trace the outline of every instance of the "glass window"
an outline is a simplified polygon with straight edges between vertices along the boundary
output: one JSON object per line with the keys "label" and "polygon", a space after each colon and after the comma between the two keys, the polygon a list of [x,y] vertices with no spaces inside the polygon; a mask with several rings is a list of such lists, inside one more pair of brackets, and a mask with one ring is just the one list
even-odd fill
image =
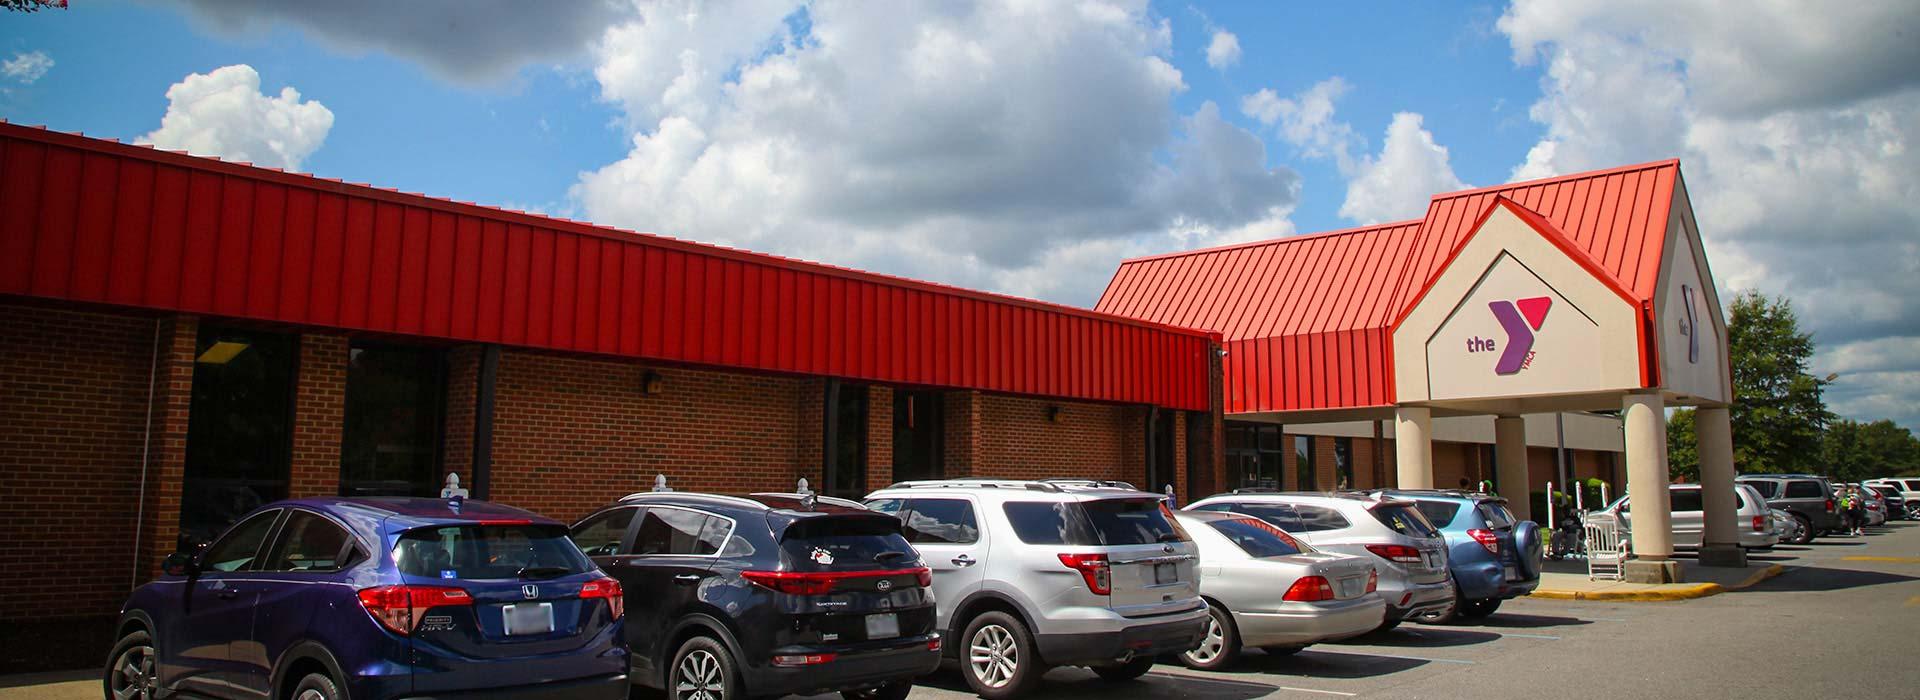
{"label": "glass window", "polygon": [[1163,500],[1156,498],[1113,498],[1077,503],[1089,523],[1093,532],[1101,544],[1110,546],[1148,544],[1186,540],[1185,534],[1174,521]]}
{"label": "glass window", "polygon": [[1252,516],[1290,532],[1298,532],[1300,527],[1299,517],[1291,505],[1283,504],[1249,503],[1234,503],[1223,509]]}
{"label": "glass window", "polygon": [[196,347],[180,513],[181,534],[191,543],[207,542],[246,513],[286,497],[290,463],[297,336],[206,323],[199,331]]}
{"label": "glass window", "polygon": [[350,350],[346,389],[345,422],[341,447],[341,494],[351,496],[437,496],[444,478],[439,469],[445,385],[445,354],[433,349],[356,342]]}
{"label": "glass window", "polygon": [[[1506,505],[1494,502],[1482,502],[1477,507],[1481,515],[1490,527],[1494,529],[1506,529],[1515,525],[1516,521],[1511,512]],[[1428,518],[1432,522],[1441,522]]]}
{"label": "glass window", "polygon": [[1176,470],[1175,459],[1175,432],[1176,412],[1161,410],[1154,412],[1150,427],[1152,433],[1153,449],[1146,466],[1147,471],[1143,490],[1158,493],[1172,486]]}
{"label": "glass window", "polygon": [[906,516],[904,532],[911,543],[954,544],[971,544],[978,540],[978,528],[972,504],[966,500],[954,499],[914,499]]}
{"label": "glass window", "polygon": [[572,527],[570,537],[577,547],[590,556],[607,556],[621,554],[624,536],[637,512],[638,507],[620,507],[597,514]]}
{"label": "glass window", "polygon": [[1354,479],[1352,455],[1352,438],[1344,437],[1339,437],[1334,439],[1334,454],[1336,477],[1338,481],[1336,488],[1343,489],[1354,488]]}
{"label": "glass window", "polygon": [[794,571],[900,569],[920,565],[920,557],[902,535],[899,520],[857,516],[853,517],[820,517],[792,524],[782,534],[780,548],[786,569]]}
{"label": "glass window", "polygon": [[710,516],[698,512],[676,508],[654,507],[646,509],[634,541],[634,555],[706,555],[716,553],[724,540],[716,541],[700,537]]}
{"label": "glass window", "polygon": [[1670,489],[1670,512],[1680,512],[1703,511],[1703,495],[1700,489]]}
{"label": "glass window", "polygon": [[877,499],[864,502],[869,509],[876,511],[894,515],[898,515],[904,506],[905,502],[901,499]]}
{"label": "glass window", "polygon": [[1042,502],[1008,502],[1003,505],[1003,509],[1018,538],[1024,543],[1032,545],[1092,544],[1094,542],[1077,510],[1066,503]]}
{"label": "glass window", "polygon": [[1779,486],[1778,482],[1763,480],[1741,481],[1757,490],[1763,498],[1772,499],[1778,497],[1779,490]]}
{"label": "glass window", "polygon": [[1228,421],[1224,428],[1227,440],[1225,459],[1228,468],[1229,488],[1253,488],[1276,489],[1282,488],[1281,480],[1283,452],[1280,448],[1280,425]]}
{"label": "glass window", "polygon": [[1915,491],[1920,491],[1920,480],[1905,480],[1904,482],[1906,490]]}
{"label": "glass window", "polygon": [[1326,531],[1343,529],[1351,525],[1342,515],[1331,509],[1317,506],[1295,505],[1294,510],[1299,520],[1297,528],[1289,531],[1300,533]]}
{"label": "glass window", "polygon": [[1461,507],[1458,503],[1443,501],[1418,500],[1415,505],[1429,522],[1443,528],[1448,524],[1452,523]]}
{"label": "glass window", "polygon": [[404,532],[396,543],[393,556],[396,567],[405,575],[446,579],[546,578],[582,573],[594,566],[567,537],[566,528],[555,525],[482,525],[476,524],[418,528]]}
{"label": "glass window", "polygon": [[894,391],[893,420],[893,468],[895,481],[937,479],[944,477],[944,425],[943,394],[935,391],[913,391],[901,389]]}
{"label": "glass window", "polygon": [[236,525],[202,553],[200,559],[201,569],[223,572],[240,571],[253,563],[280,512],[279,508],[261,512]]}
{"label": "glass window", "polygon": [[1788,481],[1785,492],[1785,498],[1791,499],[1804,498],[1823,498],[1827,495],[1817,482],[1806,480]]}
{"label": "glass window", "polygon": [[826,495],[843,498],[856,499],[867,494],[867,479],[869,388],[862,385],[839,385],[827,394],[832,404],[827,409],[832,411],[834,436],[832,463],[827,465],[824,489]]}
{"label": "glass window", "polygon": [[350,539],[348,533],[339,526],[322,516],[303,510],[292,510],[283,528],[272,553],[261,570],[269,571],[331,571],[339,569],[348,555],[347,545]]}
{"label": "glass window", "polygon": [[1295,436],[1293,440],[1295,453],[1295,489],[1305,491],[1319,490],[1316,477],[1311,438],[1307,436]]}
{"label": "glass window", "polygon": [[1374,506],[1368,510],[1378,521],[1400,534],[1424,538],[1439,536],[1438,531],[1412,506],[1401,504],[1385,504]]}
{"label": "glass window", "polygon": [[1210,527],[1252,557],[1261,558],[1292,555],[1312,550],[1282,530],[1262,520],[1248,517],[1218,520],[1208,523]]}

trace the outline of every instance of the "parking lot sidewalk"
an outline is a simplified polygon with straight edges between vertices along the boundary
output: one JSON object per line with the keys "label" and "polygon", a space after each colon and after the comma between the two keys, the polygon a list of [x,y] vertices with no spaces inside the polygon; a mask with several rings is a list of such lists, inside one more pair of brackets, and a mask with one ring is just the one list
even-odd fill
{"label": "parking lot sidewalk", "polygon": [[1542,574],[1540,586],[1529,597],[1542,599],[1626,602],[1649,602],[1681,600],[1705,597],[1731,590],[1743,589],[1778,575],[1784,571],[1782,565],[1760,563],[1741,568],[1706,567],[1695,564],[1686,567],[1685,576],[1693,581],[1685,583],[1650,584],[1605,580],[1591,580],[1584,574],[1547,572]]}

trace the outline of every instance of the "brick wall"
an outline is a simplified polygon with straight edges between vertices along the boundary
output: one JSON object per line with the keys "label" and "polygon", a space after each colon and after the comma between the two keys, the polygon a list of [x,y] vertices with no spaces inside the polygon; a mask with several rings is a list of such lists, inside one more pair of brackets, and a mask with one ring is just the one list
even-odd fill
{"label": "brick wall", "polygon": [[[497,377],[492,499],[566,520],[579,517],[623,495],[651,488],[655,474],[667,475],[670,485],[683,490],[790,490],[800,471],[800,434],[820,429],[799,427],[797,406],[807,380],[641,366],[637,364],[518,352],[503,352]],[[641,391],[641,376],[650,369],[663,375],[662,392],[650,396]]]}
{"label": "brick wall", "polygon": [[329,496],[338,494],[347,369],[349,360],[349,341],[345,336],[324,334],[303,334],[299,341],[289,485],[289,497]]}
{"label": "brick wall", "polygon": [[[1123,479],[1138,483],[1145,477],[1145,408],[1064,402],[967,392],[972,400],[961,402],[977,410],[970,415],[957,417],[949,411],[948,452],[948,476],[964,475],[1015,478],[1043,478],[1071,476]],[[968,442],[972,459],[962,464],[955,459],[954,442]],[[962,431],[969,422],[978,425],[970,441]],[[1047,418],[1050,405],[1061,409],[1056,423]]]}
{"label": "brick wall", "polygon": [[447,352],[445,413],[443,418],[442,455],[441,473],[456,472],[460,474],[463,487],[473,487],[474,434],[477,414],[478,384],[484,346],[469,345],[453,348]]}
{"label": "brick wall", "polygon": [[7,523],[6,547],[0,548],[0,620],[27,620],[103,614],[115,610],[135,580],[138,560],[135,545],[149,389],[156,349],[156,321],[136,316],[49,309],[7,304],[0,309],[0,419],[0,522]]}
{"label": "brick wall", "polygon": [[873,491],[893,483],[893,388],[876,386],[866,388],[869,399],[866,432],[867,439],[866,462],[867,488]]}
{"label": "brick wall", "polygon": [[951,478],[975,476],[974,464],[980,451],[982,395],[975,391],[954,391],[945,393],[944,418],[946,423],[944,429],[943,462],[946,475]]}

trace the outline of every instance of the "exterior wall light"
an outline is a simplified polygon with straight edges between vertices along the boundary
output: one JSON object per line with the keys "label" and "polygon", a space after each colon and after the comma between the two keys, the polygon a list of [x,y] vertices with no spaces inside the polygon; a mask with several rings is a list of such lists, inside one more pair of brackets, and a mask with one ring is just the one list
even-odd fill
{"label": "exterior wall light", "polygon": [[1051,405],[1046,408],[1046,420],[1051,423],[1059,423],[1061,420],[1062,408],[1057,405]]}
{"label": "exterior wall light", "polygon": [[641,380],[641,387],[643,395],[658,395],[664,390],[664,377],[657,372],[649,370],[644,373]]}

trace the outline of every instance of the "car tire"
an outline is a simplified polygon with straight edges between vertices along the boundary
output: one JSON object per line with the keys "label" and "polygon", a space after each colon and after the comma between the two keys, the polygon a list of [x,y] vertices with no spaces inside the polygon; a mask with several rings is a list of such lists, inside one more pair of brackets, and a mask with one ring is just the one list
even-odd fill
{"label": "car tire", "polygon": [[343,697],[338,688],[338,684],[328,675],[321,673],[312,673],[302,678],[293,691],[289,700],[338,700]]}
{"label": "car tire", "polygon": [[1456,607],[1456,616],[1472,619],[1482,619],[1490,616],[1496,612],[1501,605],[1503,600],[1496,598],[1464,602]]}
{"label": "car tire", "polygon": [[[156,697],[158,692],[156,648],[150,635],[143,630],[136,630],[125,635],[115,644],[107,658],[102,679],[105,698],[126,697],[147,700]],[[126,693],[130,689],[135,692]]]}
{"label": "car tire", "polygon": [[1182,652],[1178,656],[1181,663],[1193,669],[1211,671],[1226,668],[1236,661],[1241,651],[1241,642],[1230,612],[1218,604],[1210,604],[1207,630],[1200,645],[1194,649]]}
{"label": "car tire", "polygon": [[1793,544],[1800,545],[1805,545],[1811,543],[1815,538],[1814,530],[1812,525],[1810,519],[1803,515],[1795,513],[1791,516],[1797,520],[1801,527],[1800,535],[1792,541]]}
{"label": "car tire", "polygon": [[915,685],[910,681],[897,681],[876,687],[858,690],[844,691],[841,694],[844,700],[905,700]]}
{"label": "car tire", "polygon": [[700,636],[688,640],[680,646],[667,670],[665,686],[666,696],[672,700],[687,700],[698,697],[714,698],[714,700],[745,700],[741,682],[736,671],[735,662],[724,644],[710,637]]}
{"label": "car tire", "polygon": [[1103,680],[1110,682],[1119,682],[1135,680],[1150,671],[1156,660],[1150,656],[1134,658],[1124,663],[1111,665],[1095,666],[1092,670]]}
{"label": "car tire", "polygon": [[1038,655],[1035,643],[1025,624],[1016,616],[1000,611],[988,611],[969,621],[962,638],[963,644],[961,670],[967,685],[978,695],[989,700],[1008,700],[1026,692],[1047,670]]}
{"label": "car tire", "polygon": [[1263,647],[1262,650],[1269,655],[1274,656],[1288,656],[1296,654],[1304,650],[1309,645],[1288,645],[1284,646],[1273,646]]}

